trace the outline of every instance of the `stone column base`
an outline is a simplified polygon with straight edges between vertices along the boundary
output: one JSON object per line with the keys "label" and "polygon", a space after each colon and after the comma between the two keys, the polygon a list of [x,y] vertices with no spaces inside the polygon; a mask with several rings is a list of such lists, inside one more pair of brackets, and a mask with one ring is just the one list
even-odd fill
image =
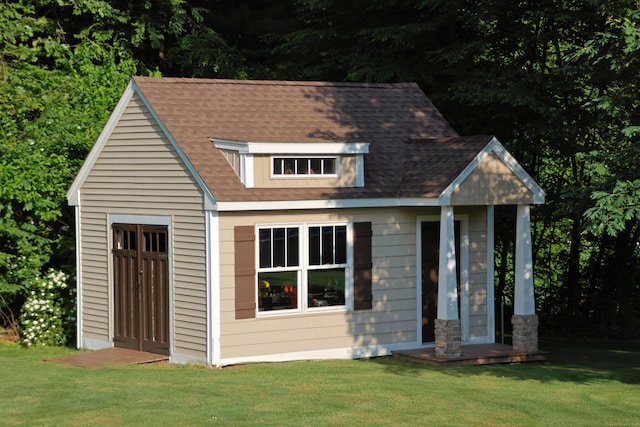
{"label": "stone column base", "polygon": [[459,319],[449,320],[435,319],[435,356],[448,359],[461,358],[461,328]]}
{"label": "stone column base", "polygon": [[513,350],[517,352],[530,353],[534,353],[538,351],[538,316],[534,314],[532,315],[512,315],[513,335]]}

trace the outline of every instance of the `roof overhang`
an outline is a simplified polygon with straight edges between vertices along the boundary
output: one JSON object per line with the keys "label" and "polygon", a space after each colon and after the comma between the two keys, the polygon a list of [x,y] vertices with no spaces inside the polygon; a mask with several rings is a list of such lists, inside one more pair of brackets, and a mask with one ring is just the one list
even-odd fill
{"label": "roof overhang", "polygon": [[310,155],[317,154],[367,154],[369,151],[369,143],[337,142],[324,141],[320,142],[263,142],[239,141],[215,138],[208,138],[217,148],[237,151],[242,154],[306,154]]}

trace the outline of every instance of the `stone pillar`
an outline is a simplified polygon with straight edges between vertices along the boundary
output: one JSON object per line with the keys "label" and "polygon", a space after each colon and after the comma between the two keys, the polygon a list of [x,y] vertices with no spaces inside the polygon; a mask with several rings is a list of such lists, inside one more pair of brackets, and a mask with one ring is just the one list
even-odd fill
{"label": "stone pillar", "polygon": [[454,211],[452,206],[442,206],[440,222],[438,288],[438,295],[437,318],[435,322],[435,353],[437,357],[452,358],[461,358],[461,330],[458,309],[458,302],[455,246]]}
{"label": "stone pillar", "polygon": [[512,316],[513,334],[513,349],[515,352],[528,353],[534,353],[538,351],[538,316],[534,314],[532,315],[519,315],[515,314]]}
{"label": "stone pillar", "polygon": [[435,319],[435,356],[443,358],[450,359],[461,358],[461,327],[459,319],[447,320]]}
{"label": "stone pillar", "polygon": [[514,305],[514,314],[512,318],[513,332],[513,350],[521,352],[538,352],[538,318],[535,312],[535,303],[533,277],[533,268],[530,223],[530,211],[528,205],[517,205],[516,239],[515,274]]}

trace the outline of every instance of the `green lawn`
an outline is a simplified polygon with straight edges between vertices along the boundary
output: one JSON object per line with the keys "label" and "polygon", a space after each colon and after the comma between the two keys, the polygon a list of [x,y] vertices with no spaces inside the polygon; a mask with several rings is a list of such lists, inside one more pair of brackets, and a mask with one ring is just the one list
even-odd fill
{"label": "green lawn", "polygon": [[293,425],[371,425],[388,426],[444,425],[483,426],[512,425],[640,426],[640,343],[589,344],[584,342],[551,341],[542,344],[551,353],[548,363],[445,368],[423,366],[386,358],[350,361],[319,361],[238,366],[219,370],[197,366],[160,364],[97,369],[70,367],[42,361],[49,357],[74,351],[67,349],[25,349],[14,344],[0,343],[0,372],[1,378],[0,425],[76,426],[107,425],[253,425],[270,426]]}

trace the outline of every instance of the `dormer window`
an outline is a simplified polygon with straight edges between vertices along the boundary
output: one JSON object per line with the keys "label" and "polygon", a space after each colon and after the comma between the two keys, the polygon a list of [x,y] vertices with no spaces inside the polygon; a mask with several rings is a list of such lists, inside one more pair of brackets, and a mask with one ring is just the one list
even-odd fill
{"label": "dormer window", "polygon": [[276,157],[273,160],[273,166],[272,175],[277,176],[302,175],[324,175],[335,176],[338,174],[337,169],[338,162],[336,157]]}
{"label": "dormer window", "polygon": [[[328,187],[364,187],[364,157],[369,151],[369,144],[361,142],[262,142],[240,141],[215,138],[210,138],[211,142],[219,149],[246,188],[257,188]],[[284,179],[296,177],[300,179]]]}

